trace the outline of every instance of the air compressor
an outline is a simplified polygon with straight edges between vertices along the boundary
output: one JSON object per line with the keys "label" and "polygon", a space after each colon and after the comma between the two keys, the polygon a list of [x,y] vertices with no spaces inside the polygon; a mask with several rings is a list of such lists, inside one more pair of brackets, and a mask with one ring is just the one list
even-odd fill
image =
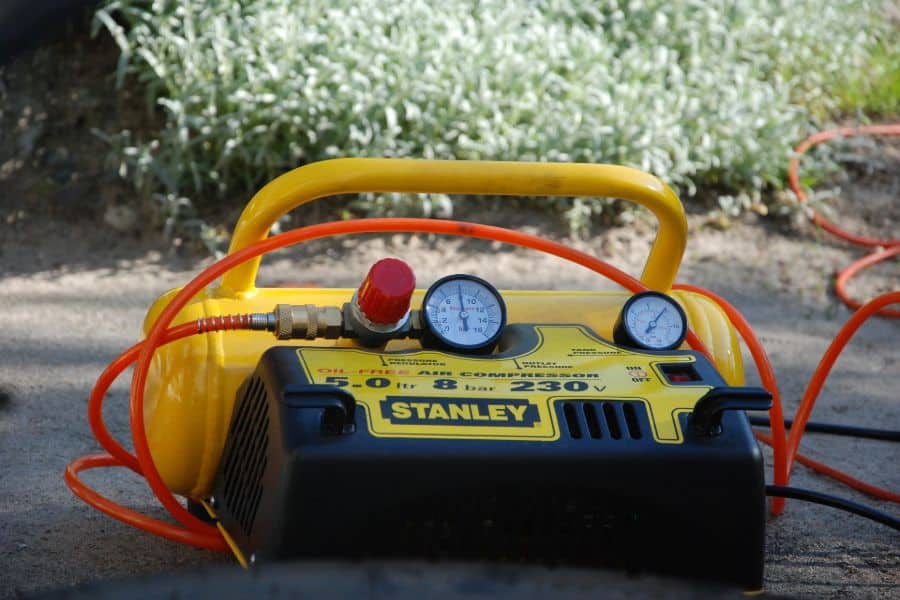
{"label": "air compressor", "polygon": [[[746,387],[737,334],[728,313],[707,294],[672,288],[688,237],[683,207],[673,191],[654,176],[626,167],[608,165],[387,159],[337,159],[303,166],[272,181],[254,196],[236,225],[228,256],[185,286],[162,295],[149,309],[144,325],[146,340],[128,351],[104,373],[88,404],[94,433],[109,452],[70,466],[66,479],[77,494],[105,512],[169,538],[211,548],[229,548],[244,566],[288,558],[411,558],[506,561],[603,566],[724,581],[750,589],[762,588],[766,509],[763,458],[745,412],[770,410],[773,397],[764,388]],[[462,195],[614,197],[642,204],[656,216],[660,227],[639,281],[577,250],[519,232],[472,223],[415,219],[373,219],[319,225],[267,237],[278,217],[317,198],[360,192],[444,193]],[[331,235],[390,231],[435,233],[492,239],[550,252],[606,275],[625,287],[623,292],[499,290],[476,273],[456,273],[431,282],[417,281],[413,265],[389,256],[373,264],[356,289],[256,287],[255,280],[261,254],[290,243]],[[76,479],[80,469],[121,464],[142,474],[183,528],[157,523],[109,503]],[[105,385],[130,363],[137,363],[132,385],[131,422],[136,451],[133,456],[111,438],[99,415]],[[187,510],[173,496],[187,498]]]}

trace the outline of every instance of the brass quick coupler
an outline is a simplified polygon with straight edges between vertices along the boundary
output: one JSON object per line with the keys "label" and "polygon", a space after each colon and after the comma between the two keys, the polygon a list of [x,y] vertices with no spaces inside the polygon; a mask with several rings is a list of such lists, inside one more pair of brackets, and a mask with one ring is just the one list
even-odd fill
{"label": "brass quick coupler", "polygon": [[341,311],[338,307],[331,306],[319,307],[313,304],[299,305],[277,304],[273,313],[274,321],[268,329],[274,332],[278,339],[305,339],[312,340],[317,338],[334,339],[341,337],[342,331],[343,317]]}

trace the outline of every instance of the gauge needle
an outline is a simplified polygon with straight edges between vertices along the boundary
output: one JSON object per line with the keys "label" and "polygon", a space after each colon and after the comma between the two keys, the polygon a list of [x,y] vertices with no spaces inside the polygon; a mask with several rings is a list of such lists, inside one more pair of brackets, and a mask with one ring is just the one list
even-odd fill
{"label": "gauge needle", "polygon": [[461,289],[461,285],[458,285],[458,294],[460,306],[460,311],[459,316],[462,322],[463,331],[469,331],[467,320],[468,322],[468,315],[465,311],[463,301],[463,297]]}
{"label": "gauge needle", "polygon": [[656,327],[658,319],[664,314],[668,307],[664,307],[653,320],[648,323],[648,327],[644,333],[649,333]]}

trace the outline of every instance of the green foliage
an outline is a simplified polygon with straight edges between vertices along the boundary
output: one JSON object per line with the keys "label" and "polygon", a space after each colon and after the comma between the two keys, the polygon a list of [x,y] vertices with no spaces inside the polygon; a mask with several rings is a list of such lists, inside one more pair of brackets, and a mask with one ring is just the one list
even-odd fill
{"label": "green foliage", "polygon": [[895,29],[890,32],[894,37],[882,41],[874,46],[864,67],[846,74],[835,84],[836,94],[840,108],[847,113],[861,111],[866,114],[883,118],[900,117],[900,40],[900,32]]}
{"label": "green foliage", "polygon": [[[733,213],[758,200],[760,190],[780,186],[792,145],[806,133],[811,116],[835,109],[828,87],[841,74],[863,66],[881,26],[877,8],[865,0],[595,0],[459,0],[386,2],[382,0],[200,0],[111,0],[97,13],[97,22],[111,32],[122,50],[119,80],[131,72],[146,86],[148,101],[163,111],[165,124],[155,139],[122,147],[127,175],[142,184],[149,179],[170,194],[200,196],[252,188],[300,163],[340,156],[371,156],[619,163],[654,172],[688,196],[704,184],[735,191],[727,210]],[[576,228],[603,208],[598,202],[581,199],[568,214]]]}

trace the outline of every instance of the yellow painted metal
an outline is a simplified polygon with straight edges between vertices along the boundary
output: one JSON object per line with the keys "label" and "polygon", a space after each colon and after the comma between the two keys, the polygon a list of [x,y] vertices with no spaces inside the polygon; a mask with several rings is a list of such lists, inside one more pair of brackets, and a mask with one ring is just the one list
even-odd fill
{"label": "yellow painted metal", "polygon": [[231,535],[222,524],[219,520],[215,511],[209,503],[202,499],[200,502],[211,519],[214,521],[217,528],[236,559],[242,568],[249,569],[249,563],[244,555]]}
{"label": "yellow painted metal", "polygon": [[742,357],[738,337],[726,314],[717,304],[707,297],[691,292],[675,290],[668,293],[677,299],[685,311],[691,329],[694,330],[707,347],[718,371],[730,386],[743,386],[745,383]]}
{"label": "yellow painted metal", "polygon": [[[623,166],[567,163],[540,163],[348,158],[324,161],[297,168],[277,178],[262,188],[245,208],[235,228],[229,252],[233,253],[266,237],[272,226],[280,216],[307,202],[328,196],[364,192],[393,192],[531,196],[592,196],[624,199],[643,205],[654,213],[659,222],[659,230],[641,277],[643,283],[653,290],[666,292],[674,282],[686,244],[687,224],[682,205],[672,190],[655,176]],[[217,295],[239,297],[253,292],[259,258],[235,268],[225,276]]]}
{"label": "yellow painted metal", "polygon": [[[145,415],[150,446],[155,462],[168,486],[177,493],[202,498],[208,493],[222,452],[236,392],[242,381],[255,367],[262,353],[274,345],[354,346],[352,340],[277,341],[271,333],[241,331],[209,334],[188,338],[161,348],[154,358],[145,396]],[[510,323],[578,323],[588,326],[604,338],[611,339],[613,322],[629,294],[612,292],[504,291]],[[249,299],[199,297],[182,311],[177,322],[236,313],[271,311],[277,303],[331,305],[338,306],[350,300],[354,289],[275,289],[261,288]],[[736,335],[721,310],[707,299],[688,292],[673,292],[683,306],[690,321],[714,357],[718,369],[729,385],[743,384],[743,368]],[[158,300],[149,313],[145,325],[147,329],[171,297],[171,292]],[[415,341],[394,341],[389,349],[416,348]],[[420,305],[425,291],[419,289],[412,300],[415,307]]]}
{"label": "yellow painted metal", "polygon": [[[343,159],[301,167],[273,181],[259,192],[245,210],[235,230],[231,252],[264,238],[273,222],[286,211],[314,198],[357,191],[396,191],[583,196],[596,195],[626,198],[650,207],[660,221],[660,230],[643,273],[643,282],[655,290],[670,291],[685,246],[686,223],[680,201],[659,179],[632,169],[602,165],[565,165],[358,159]],[[255,367],[263,351],[275,345],[353,346],[353,340],[277,341],[271,333],[241,331],[193,336],[158,349],[152,363],[145,394],[145,418],[151,452],[165,482],[174,492],[200,499],[207,496],[220,460],[237,388]],[[205,317],[254,312],[269,312],[279,303],[340,306],[351,299],[353,289],[309,289],[255,288],[257,261],[227,273],[221,286],[200,294],[180,312],[174,324]],[[629,296],[626,292],[504,291],[510,323],[573,323],[585,325],[609,340],[618,311]],[[688,292],[672,292],[685,309],[689,322],[709,349],[721,374],[730,385],[743,384],[743,368],[736,335],[723,312],[706,298]],[[178,290],[173,290],[159,297],[148,312],[144,325],[145,333]],[[388,349],[416,348],[416,341],[392,341]],[[420,306],[425,291],[416,290],[412,306]]]}

